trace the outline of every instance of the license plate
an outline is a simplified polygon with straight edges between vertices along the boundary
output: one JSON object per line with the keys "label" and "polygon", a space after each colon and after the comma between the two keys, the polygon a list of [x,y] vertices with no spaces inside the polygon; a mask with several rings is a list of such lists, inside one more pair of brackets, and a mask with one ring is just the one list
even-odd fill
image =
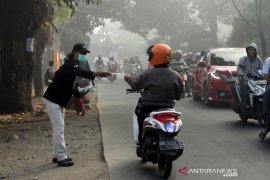
{"label": "license plate", "polygon": [[173,150],[184,149],[184,145],[183,142],[180,142],[176,140],[174,141],[161,141],[159,142],[159,146],[160,150]]}

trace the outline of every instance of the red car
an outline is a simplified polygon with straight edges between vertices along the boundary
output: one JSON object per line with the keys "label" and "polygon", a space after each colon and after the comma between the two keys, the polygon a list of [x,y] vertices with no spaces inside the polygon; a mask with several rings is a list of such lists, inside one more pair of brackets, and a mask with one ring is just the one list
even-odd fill
{"label": "red car", "polygon": [[242,48],[218,48],[216,49],[210,49],[206,52],[198,63],[193,72],[192,82],[193,88],[193,100],[199,100],[203,99],[205,104],[209,105],[214,102],[229,102],[234,99],[230,88],[227,84],[225,80],[229,78],[236,78],[237,72],[237,66],[241,57],[246,56],[246,49]]}

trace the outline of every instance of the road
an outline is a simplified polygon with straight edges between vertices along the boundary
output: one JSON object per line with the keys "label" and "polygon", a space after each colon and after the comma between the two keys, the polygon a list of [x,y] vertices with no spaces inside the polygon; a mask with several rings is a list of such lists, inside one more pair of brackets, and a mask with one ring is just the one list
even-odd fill
{"label": "road", "polygon": [[[177,102],[175,108],[183,113],[182,118],[184,126],[180,136],[185,143],[185,149],[183,155],[175,162],[170,179],[211,180],[237,179],[244,180],[265,180],[270,178],[270,136],[263,142],[259,142],[257,137],[258,133],[261,129],[256,122],[251,120],[247,123],[241,122],[236,114],[231,111],[229,107],[218,105],[220,106],[207,107],[200,102],[195,102],[190,98],[186,98]],[[139,94],[133,94],[125,95],[125,89],[129,87],[122,80],[118,80],[112,84],[103,79],[98,86],[98,105],[103,139],[105,159],[108,165],[110,180],[153,180],[159,179],[158,174],[157,166],[150,163],[141,164],[135,153],[132,130],[132,116]],[[227,171],[237,171],[237,176],[233,177],[223,177],[223,173],[211,173],[211,171],[223,169]],[[187,177],[177,171],[186,167]],[[207,169],[211,169],[206,174]]]}

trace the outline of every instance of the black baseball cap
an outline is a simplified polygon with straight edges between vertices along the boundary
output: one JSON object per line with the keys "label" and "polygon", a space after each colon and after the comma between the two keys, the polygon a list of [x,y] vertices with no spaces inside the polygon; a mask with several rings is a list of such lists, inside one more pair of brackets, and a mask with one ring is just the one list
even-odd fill
{"label": "black baseball cap", "polygon": [[90,52],[86,47],[86,45],[82,43],[78,43],[73,46],[73,51],[82,52],[86,53],[90,53]]}

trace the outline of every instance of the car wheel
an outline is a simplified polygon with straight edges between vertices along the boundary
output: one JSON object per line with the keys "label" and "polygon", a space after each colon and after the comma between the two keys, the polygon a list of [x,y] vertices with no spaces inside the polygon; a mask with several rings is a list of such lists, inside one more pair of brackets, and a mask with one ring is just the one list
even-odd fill
{"label": "car wheel", "polygon": [[203,100],[205,105],[210,106],[212,104],[210,100],[209,99],[209,92],[207,83],[205,83],[204,88],[204,95]]}

